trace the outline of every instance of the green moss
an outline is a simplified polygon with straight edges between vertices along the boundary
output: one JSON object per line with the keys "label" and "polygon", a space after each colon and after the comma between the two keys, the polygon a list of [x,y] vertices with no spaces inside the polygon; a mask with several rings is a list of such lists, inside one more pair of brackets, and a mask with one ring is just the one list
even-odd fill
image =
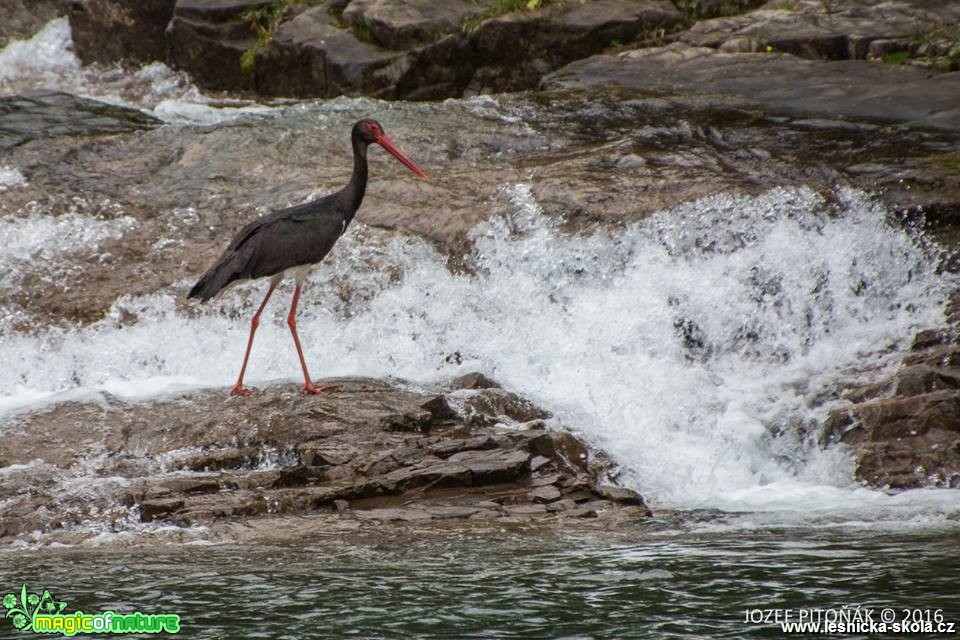
{"label": "green moss", "polygon": [[361,17],[357,17],[351,26],[352,31],[358,40],[376,44],[375,38],[371,28]]}
{"label": "green moss", "polygon": [[270,4],[258,9],[251,9],[241,14],[241,19],[249,23],[255,34],[255,39],[252,45],[241,55],[240,62],[241,70],[245,73],[250,73],[253,69],[257,52],[270,42],[276,29],[290,4],[290,0],[276,0]]}
{"label": "green moss", "polygon": [[947,169],[960,173],[960,152],[953,152],[939,155],[931,157],[934,164],[938,165]]}
{"label": "green moss", "polygon": [[910,57],[910,51],[901,51],[883,55],[881,59],[886,64],[897,65],[901,64]]}
{"label": "green moss", "polygon": [[[567,0],[495,0],[493,5],[487,10],[481,13],[465,17],[462,22],[462,29],[471,34],[475,33],[481,23],[486,20],[510,13],[525,11],[531,11],[551,5],[563,5]],[[583,3],[588,0],[579,0]],[[473,1],[478,4],[478,0]]]}

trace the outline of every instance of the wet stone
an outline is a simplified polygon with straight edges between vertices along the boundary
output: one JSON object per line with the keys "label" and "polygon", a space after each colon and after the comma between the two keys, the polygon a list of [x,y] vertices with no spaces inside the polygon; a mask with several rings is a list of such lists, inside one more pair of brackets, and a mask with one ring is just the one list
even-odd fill
{"label": "wet stone", "polygon": [[502,483],[514,481],[526,473],[526,466],[530,455],[523,451],[511,451],[493,450],[491,451],[465,451],[454,454],[448,460],[458,463],[469,470],[472,475],[474,485]]}
{"label": "wet stone", "polygon": [[606,485],[600,485],[596,490],[601,496],[614,502],[629,505],[640,505],[644,504],[642,496],[635,491],[625,488],[617,487]]}
{"label": "wet stone", "polygon": [[557,473],[553,473],[543,476],[531,478],[530,485],[536,487],[555,484],[561,480],[561,475]]}
{"label": "wet stone", "polygon": [[415,522],[428,521],[433,518],[427,511],[419,509],[409,508],[385,508],[381,509],[374,509],[359,511],[354,511],[355,516],[362,520],[375,520],[387,522],[393,521],[408,522]]}
{"label": "wet stone", "polygon": [[144,501],[139,506],[141,518],[142,522],[150,522],[162,519],[183,508],[185,504],[184,499],[172,498],[167,499],[161,499]]}
{"label": "wet stone", "polygon": [[560,512],[573,510],[577,508],[576,502],[567,498],[564,498],[548,504],[547,506],[549,511],[554,512]]}
{"label": "wet stone", "polygon": [[450,384],[452,389],[478,389],[501,388],[501,385],[479,372],[472,372],[454,379]]}
{"label": "wet stone", "polygon": [[19,97],[0,97],[0,149],[10,149],[34,139],[73,135],[93,135],[133,131],[159,126],[162,122],[138,110],[108,104],[55,91],[36,91]]}
{"label": "wet stone", "polygon": [[535,472],[545,465],[549,464],[550,459],[544,456],[536,455],[530,462],[530,470]]}
{"label": "wet stone", "polygon": [[[292,517],[318,517],[317,534],[351,521],[371,526],[510,517],[514,521],[573,510],[576,503],[555,485],[561,484],[596,511],[600,506],[597,479],[588,472],[572,469],[551,444],[537,464],[540,470],[551,468],[549,475],[530,471],[529,437],[513,438],[493,427],[470,425],[460,419],[425,436],[390,429],[388,425],[418,412],[437,395],[420,395],[378,382],[343,379],[340,392],[315,398],[302,397],[294,384],[263,388],[255,397],[225,400],[225,391],[208,391],[143,403],[108,398],[99,403],[66,403],[28,414],[0,439],[0,459],[9,465],[44,463],[50,473],[25,474],[3,487],[4,519],[0,540],[13,540],[33,531],[54,531],[90,512],[90,498],[66,493],[56,500],[51,497],[61,476],[83,456],[116,481],[96,497],[99,515],[113,527],[132,511],[144,522],[163,521],[179,526],[202,525],[210,539],[288,539]],[[64,437],[86,422],[98,425],[79,440]],[[193,466],[210,470],[170,477],[172,471]],[[69,452],[50,444],[70,441]],[[526,436],[543,437],[549,433],[541,428]],[[86,451],[107,452],[106,456],[87,456]]]}
{"label": "wet stone", "polygon": [[508,516],[531,516],[542,515],[548,513],[547,506],[542,504],[532,504],[530,505],[523,505],[509,506],[505,508]]}
{"label": "wet stone", "polygon": [[559,489],[551,485],[547,485],[530,491],[528,495],[533,502],[544,503],[549,503],[560,499],[562,495]]}
{"label": "wet stone", "polygon": [[429,446],[428,450],[437,456],[444,457],[463,451],[474,450],[485,450],[497,448],[497,443],[495,439],[488,435],[483,435],[465,439],[449,440]]}

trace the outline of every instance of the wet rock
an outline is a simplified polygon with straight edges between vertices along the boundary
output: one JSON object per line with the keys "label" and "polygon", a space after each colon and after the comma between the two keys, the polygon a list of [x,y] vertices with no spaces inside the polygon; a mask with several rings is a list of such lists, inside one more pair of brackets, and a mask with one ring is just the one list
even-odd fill
{"label": "wet rock", "polygon": [[84,64],[98,63],[109,64],[127,60],[140,63],[167,60],[167,43],[164,32],[173,15],[176,0],[71,0],[69,18],[75,52]]}
{"label": "wet rock", "polygon": [[390,49],[407,49],[431,43],[448,34],[458,32],[465,20],[480,16],[487,8],[482,4],[465,0],[453,0],[439,4],[434,0],[354,0],[347,5],[342,15],[343,22],[349,25],[362,25],[367,28],[378,45]]}
{"label": "wet rock", "polygon": [[608,500],[621,504],[642,506],[644,503],[642,496],[637,492],[627,488],[605,485],[601,485],[596,488],[597,493]]}
{"label": "wet rock", "polygon": [[472,372],[458,377],[451,381],[450,385],[452,389],[478,389],[501,388],[501,385],[479,372]]}
{"label": "wet rock", "polygon": [[561,481],[562,478],[560,474],[556,473],[551,473],[549,474],[540,476],[534,475],[531,479],[530,484],[535,487],[555,484]]}
{"label": "wet rock", "polygon": [[574,501],[567,498],[563,498],[552,502],[547,505],[548,511],[556,513],[559,512],[571,511],[577,508],[577,503]]}
{"label": "wet rock", "polygon": [[434,506],[424,509],[432,518],[440,520],[449,519],[467,519],[485,510],[476,506],[471,507],[463,506]]}
{"label": "wet rock", "polygon": [[[267,42],[255,50],[252,74],[241,69],[240,57],[256,43],[252,14],[274,5],[272,0],[149,0],[140,3],[129,0],[76,0],[73,22],[84,61],[117,61],[129,47],[138,60],[161,59],[189,72],[202,86],[216,89],[253,90],[268,95],[302,97],[329,97],[361,94],[389,98],[434,99],[495,90],[513,90],[534,87],[543,74],[570,61],[678,24],[682,17],[668,0],[595,0],[589,3],[562,3],[532,11],[517,11],[487,19],[491,2],[419,0],[355,0],[349,3],[290,4]],[[472,23],[470,35],[463,27]]]}
{"label": "wet rock", "polygon": [[35,91],[24,95],[0,98],[0,148],[9,149],[36,139],[75,135],[92,136],[103,134],[134,131],[159,126],[160,121],[137,110],[112,105],[55,91]]}
{"label": "wet rock", "polygon": [[443,440],[435,444],[431,444],[427,449],[432,453],[440,457],[446,457],[462,451],[479,450],[485,450],[492,449],[497,447],[497,441],[492,437],[487,434],[464,439],[455,439]]}
{"label": "wet rock", "polygon": [[590,462],[588,450],[585,445],[570,434],[559,433],[537,428],[525,430],[510,434],[510,437],[518,441],[524,442],[524,446],[532,453],[548,460],[555,460],[559,458],[573,468],[586,469]]}
{"label": "wet rock", "polygon": [[143,522],[150,522],[163,519],[178,511],[184,507],[184,500],[175,498],[168,499],[162,499],[143,501],[139,506],[141,518]]}
{"label": "wet rock", "polygon": [[485,21],[474,34],[476,54],[480,61],[468,91],[475,93],[533,88],[544,74],[569,62],[601,51],[614,42],[628,42],[647,32],[676,25],[682,20],[672,3],[659,1],[596,0],[588,3],[574,3],[561,7],[549,7],[536,11],[511,13]]}
{"label": "wet rock", "polygon": [[456,392],[448,397],[448,403],[453,411],[469,424],[489,426],[499,423],[524,423],[549,417],[547,413],[527,400],[512,392],[497,388],[485,388],[477,390],[467,390]]}
{"label": "wet rock", "polygon": [[556,487],[552,485],[546,485],[533,490],[528,494],[533,501],[540,503],[550,503],[560,499],[562,495],[561,491]]}
{"label": "wet rock", "polygon": [[424,510],[411,508],[382,508],[355,512],[356,517],[362,520],[372,520],[384,522],[419,522],[431,520],[432,518],[431,514]]}
{"label": "wet rock", "polygon": [[563,515],[572,518],[597,518],[599,515],[596,507],[583,505],[563,511]]}
{"label": "wet rock", "polygon": [[938,487],[960,487],[960,354],[960,347],[952,343],[953,330],[939,330],[918,332],[910,353],[903,358],[903,366],[886,380],[880,380],[846,395],[852,405],[833,411],[823,427],[824,443],[842,442],[851,447],[857,460],[857,476],[869,485],[899,489],[933,486]]}
{"label": "wet rock", "polygon": [[[325,523],[317,531],[349,528],[347,522],[408,524],[459,520],[552,518],[576,501],[599,504],[604,496],[591,472],[572,471],[556,446],[539,453],[556,472],[533,477],[528,438],[506,438],[501,427],[470,425],[458,420],[439,426],[426,436],[391,428],[439,396],[412,392],[374,379],[344,378],[337,392],[312,398],[299,396],[296,385],[279,385],[245,398],[225,398],[225,389],[142,403],[126,403],[110,397],[94,403],[63,403],[17,417],[0,438],[0,460],[5,465],[23,465],[23,473],[8,476],[0,492],[4,505],[0,539],[9,542],[31,531],[63,531],[81,540],[100,531],[104,521],[121,530],[135,520],[207,528],[212,539],[247,539],[255,531],[258,540],[285,539],[300,528],[289,528],[290,517],[319,518]],[[68,490],[76,477],[89,478],[97,498]],[[549,432],[537,430],[533,441]]]}
{"label": "wet rock", "polygon": [[865,59],[873,41],[909,38],[919,24],[935,24],[945,20],[960,19],[959,11],[944,5],[936,7],[913,2],[887,2],[879,5],[861,0],[836,0],[828,4],[815,0],[775,0],[754,11],[731,17],[722,17],[698,22],[677,38],[681,41],[696,46],[705,46],[730,51],[732,42],[748,40],[777,51],[813,59]]}
{"label": "wet rock", "polygon": [[388,492],[403,492],[411,489],[423,487],[433,488],[470,486],[473,482],[471,470],[465,465],[437,460],[433,463],[419,468],[405,467],[389,473],[384,478],[384,486]]}
{"label": "wet rock", "polygon": [[258,91],[270,95],[302,97],[333,97],[344,94],[352,95],[361,94],[388,97],[395,77],[389,66],[399,60],[402,54],[386,50],[358,39],[352,30],[341,28],[326,6],[319,6],[305,11],[278,27],[269,45],[256,54],[256,84]]}
{"label": "wet rock", "polygon": [[240,90],[255,88],[253,75],[243,70],[240,61],[243,53],[253,45],[256,33],[249,18],[249,13],[269,7],[273,0],[178,0],[164,34],[170,50],[168,60],[175,67],[189,72],[196,81],[211,88]]}
{"label": "wet rock", "polygon": [[528,452],[513,450],[495,450],[491,451],[462,451],[451,456],[448,460],[459,464],[469,470],[474,486],[480,486],[490,484],[507,483],[517,480],[527,472],[527,463],[530,458]]}
{"label": "wet rock", "polygon": [[[957,99],[960,94],[960,76],[952,74],[931,78],[928,73],[917,68],[877,64],[856,60],[819,62],[779,53],[728,54],[706,47],[696,47],[676,43],[668,46],[628,51],[615,55],[594,56],[571,64],[545,77],[541,86],[548,89],[583,89],[602,86],[690,93],[731,104],[763,108],[779,113],[829,116],[836,118],[869,118],[910,123],[919,126],[960,129],[960,110]],[[778,77],[781,81],[770,84],[769,77]]]}
{"label": "wet rock", "polygon": [[506,507],[506,514],[509,516],[536,516],[548,513],[547,506],[542,504],[534,504],[530,505],[524,505],[510,506]]}
{"label": "wet rock", "polygon": [[333,466],[346,464],[357,458],[360,452],[355,446],[341,444],[333,445],[321,440],[301,443],[298,447],[300,463],[309,466]]}
{"label": "wet rock", "polygon": [[536,455],[530,462],[530,471],[536,471],[549,463],[550,459],[544,456]]}
{"label": "wet rock", "polygon": [[5,47],[13,40],[24,40],[33,36],[49,21],[67,14],[72,0],[7,0],[0,4],[0,48]]}

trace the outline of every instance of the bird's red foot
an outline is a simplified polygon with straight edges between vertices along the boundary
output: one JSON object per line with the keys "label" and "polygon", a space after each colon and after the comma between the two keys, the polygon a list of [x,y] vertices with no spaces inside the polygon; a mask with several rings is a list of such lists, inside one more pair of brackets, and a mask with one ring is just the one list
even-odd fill
{"label": "bird's red foot", "polygon": [[244,387],[240,384],[236,384],[231,391],[231,395],[246,396],[252,395],[253,391],[251,389]]}
{"label": "bird's red foot", "polygon": [[301,392],[301,394],[319,394],[339,389],[343,385],[335,384],[314,385],[312,382],[307,382]]}

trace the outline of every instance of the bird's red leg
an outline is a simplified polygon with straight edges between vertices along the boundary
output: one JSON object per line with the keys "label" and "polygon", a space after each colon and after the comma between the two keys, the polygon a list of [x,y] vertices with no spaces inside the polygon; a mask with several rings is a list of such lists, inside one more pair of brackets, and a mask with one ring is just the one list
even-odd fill
{"label": "bird's red leg", "polygon": [[279,281],[280,280],[271,280],[268,290],[262,302],[252,318],[250,332],[242,366],[239,375],[238,379],[231,392],[234,395],[250,395],[251,391],[243,386],[243,380],[254,338],[254,335],[259,325],[259,320],[260,316]]}
{"label": "bird's red leg", "polygon": [[294,292],[291,306],[287,321],[292,334],[304,375],[305,383],[302,393],[318,394],[330,390],[338,388],[340,385],[333,384],[316,386],[312,383],[302,351],[296,328],[296,310],[301,289],[301,283],[297,282]]}

